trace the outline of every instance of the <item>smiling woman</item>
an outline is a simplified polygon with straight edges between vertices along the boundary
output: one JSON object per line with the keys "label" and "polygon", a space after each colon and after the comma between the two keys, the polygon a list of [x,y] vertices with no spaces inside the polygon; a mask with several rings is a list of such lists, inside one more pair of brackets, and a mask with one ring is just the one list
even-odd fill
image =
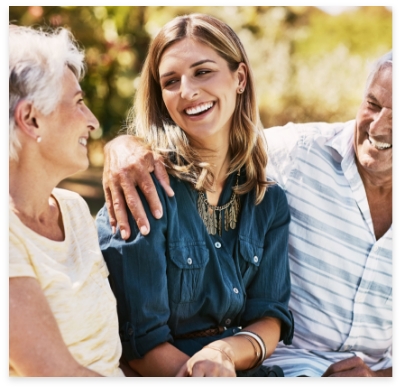
{"label": "smiling woman", "polygon": [[155,181],[162,204],[163,214],[160,221],[150,217],[152,230],[141,230],[131,214],[129,219],[132,235],[126,242],[122,233],[111,227],[106,206],[98,213],[97,222],[101,248],[109,268],[112,287],[118,302],[119,322],[124,358],[135,371],[144,376],[276,376],[282,373],[279,367],[261,366],[265,358],[269,357],[281,339],[286,344],[291,344],[293,328],[292,314],[288,309],[290,281],[287,253],[288,229],[290,214],[284,192],[264,176],[267,157],[257,108],[254,83],[247,55],[238,37],[228,25],[208,15],[193,14],[176,18],[164,26],[152,43],[142,71],[132,119],[127,126],[150,148],[164,155],[175,197],[169,197]]}
{"label": "smiling woman", "polygon": [[10,146],[9,169],[9,376],[123,376],[119,363],[121,345],[118,338],[117,317],[114,298],[106,279],[108,272],[99,248],[95,226],[85,201],[75,193],[55,188],[62,179],[88,167],[87,144],[89,133],[99,127],[98,121],[84,102],[79,82],[83,74],[83,55],[67,30],[47,31],[9,25],[9,32]]}

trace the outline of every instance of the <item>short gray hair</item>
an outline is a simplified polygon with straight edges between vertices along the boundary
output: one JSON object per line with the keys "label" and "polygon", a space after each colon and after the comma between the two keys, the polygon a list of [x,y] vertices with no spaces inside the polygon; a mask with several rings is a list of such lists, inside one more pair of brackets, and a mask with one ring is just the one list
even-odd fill
{"label": "short gray hair", "polygon": [[9,25],[9,159],[18,160],[18,150],[21,145],[18,139],[14,117],[15,110],[18,102],[25,98],[34,104],[36,108],[46,115],[51,113],[57,105],[61,96],[61,80],[67,65],[80,81],[85,74],[84,53],[78,46],[72,34],[66,29],[61,27],[53,30],[49,28],[37,28]]}
{"label": "short gray hair", "polygon": [[393,59],[392,56],[392,50],[391,50],[376,60],[372,66],[369,74],[366,81],[365,92],[366,94],[367,89],[376,75],[384,68],[388,66],[392,66]]}

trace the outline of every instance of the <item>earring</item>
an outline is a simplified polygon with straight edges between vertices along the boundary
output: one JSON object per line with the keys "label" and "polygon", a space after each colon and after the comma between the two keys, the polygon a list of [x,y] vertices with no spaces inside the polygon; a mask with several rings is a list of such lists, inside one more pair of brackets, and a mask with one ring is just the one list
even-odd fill
{"label": "earring", "polygon": [[239,88],[238,93],[240,94],[244,92],[244,89],[243,88]]}
{"label": "earring", "polygon": [[42,139],[41,136],[37,136],[36,140],[38,144],[39,143],[40,143]]}

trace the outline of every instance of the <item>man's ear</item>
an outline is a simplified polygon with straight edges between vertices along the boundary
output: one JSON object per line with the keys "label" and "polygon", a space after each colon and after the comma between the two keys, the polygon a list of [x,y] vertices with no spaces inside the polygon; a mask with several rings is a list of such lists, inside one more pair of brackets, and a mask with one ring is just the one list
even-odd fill
{"label": "man's ear", "polygon": [[36,115],[37,111],[31,102],[23,99],[23,100],[19,101],[15,109],[14,114],[14,119],[18,127],[22,132],[36,140],[40,134],[38,132],[38,127],[36,119]]}

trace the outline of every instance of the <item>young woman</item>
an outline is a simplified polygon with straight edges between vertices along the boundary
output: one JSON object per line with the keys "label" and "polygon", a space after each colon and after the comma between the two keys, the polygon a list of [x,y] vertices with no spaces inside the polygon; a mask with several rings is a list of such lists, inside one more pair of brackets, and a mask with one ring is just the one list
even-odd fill
{"label": "young woman", "polygon": [[244,49],[239,39],[228,25],[208,15],[194,14],[176,18],[163,27],[152,43],[144,66],[129,127],[144,143],[165,157],[175,197],[168,197],[160,185],[155,181],[163,207],[163,217],[157,221],[146,211],[151,224],[150,234],[142,235],[134,219],[130,216],[131,237],[125,241],[119,232],[111,228],[106,207],[96,217],[101,248],[110,272],[112,287],[117,298],[120,330],[124,357],[135,371],[144,376],[230,376],[249,374],[263,375],[261,364],[274,350],[278,342],[291,343],[293,328],[292,316],[287,307],[290,291],[287,245],[290,216],[285,195],[281,189],[266,179],[265,170],[267,159],[260,124],[251,69]]}

